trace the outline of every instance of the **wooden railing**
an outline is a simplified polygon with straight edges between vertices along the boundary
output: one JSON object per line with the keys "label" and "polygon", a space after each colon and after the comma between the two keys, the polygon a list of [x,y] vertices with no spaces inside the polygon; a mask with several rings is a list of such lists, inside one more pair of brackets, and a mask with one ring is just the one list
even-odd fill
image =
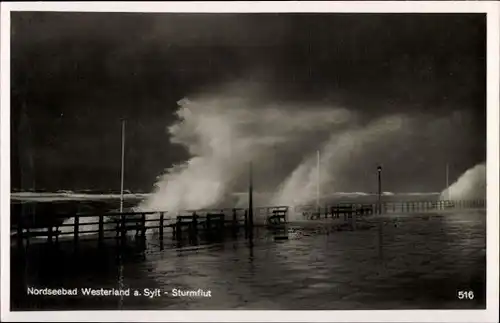
{"label": "wooden railing", "polygon": [[[23,246],[25,241],[27,246],[32,238],[44,238],[50,243],[58,243],[60,238],[70,237],[76,246],[83,236],[90,236],[97,239],[100,245],[107,239],[115,239],[123,241],[132,232],[134,236],[144,238],[149,230],[157,234],[160,241],[164,239],[165,231],[170,230],[174,239],[182,239],[184,231],[191,238],[195,238],[202,232],[209,234],[220,234],[229,228],[234,233],[243,227],[246,231],[254,229],[249,227],[248,210],[240,208],[218,209],[188,210],[173,216],[166,212],[136,212],[89,214],[77,214],[61,216],[65,221],[55,221],[62,224],[37,227],[28,224],[24,226],[22,219],[11,228],[12,236],[17,238],[18,245]],[[292,209],[297,214],[302,215],[304,219],[312,220],[320,218],[339,218],[342,214],[345,221],[349,221],[355,216],[365,216],[388,213],[423,212],[429,211],[454,210],[477,208],[485,208],[487,203],[483,200],[471,200],[469,201],[415,201],[372,203],[339,203],[322,207],[312,206],[297,206]],[[290,208],[285,206],[254,207],[254,226],[279,226],[289,221]]]}

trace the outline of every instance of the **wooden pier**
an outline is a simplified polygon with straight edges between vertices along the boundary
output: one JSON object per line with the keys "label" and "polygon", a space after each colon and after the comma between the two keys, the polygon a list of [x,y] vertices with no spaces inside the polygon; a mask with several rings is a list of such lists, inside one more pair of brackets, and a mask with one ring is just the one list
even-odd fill
{"label": "wooden pier", "polygon": [[25,223],[20,219],[11,228],[11,237],[21,247],[28,246],[34,239],[45,241],[50,244],[57,244],[62,240],[71,240],[76,247],[81,240],[96,240],[99,245],[103,244],[105,240],[112,239],[122,244],[131,236],[144,240],[148,233],[154,234],[162,245],[168,232],[173,240],[196,240],[201,237],[206,238],[216,238],[228,234],[237,235],[240,230],[245,231],[245,236],[256,227],[263,227],[275,230],[281,228],[290,223],[289,219],[291,210],[295,213],[295,219],[301,215],[304,220],[326,219],[331,218],[355,226],[357,217],[368,216],[374,216],[378,214],[403,213],[485,208],[487,203],[483,200],[472,200],[470,201],[415,201],[374,203],[370,204],[338,203],[334,205],[327,205],[321,208],[313,206],[302,206],[292,209],[287,206],[257,207],[253,209],[254,219],[249,218],[249,209],[235,208],[229,209],[195,210],[182,212],[173,216],[165,212],[137,212],[86,214],[67,214],[53,225],[45,224],[36,226],[33,222]]}

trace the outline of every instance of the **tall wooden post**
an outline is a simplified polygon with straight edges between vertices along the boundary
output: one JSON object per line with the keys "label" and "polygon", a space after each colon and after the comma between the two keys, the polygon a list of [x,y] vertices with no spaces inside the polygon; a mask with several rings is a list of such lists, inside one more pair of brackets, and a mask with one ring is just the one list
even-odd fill
{"label": "tall wooden post", "polygon": [[320,152],[321,151],[317,150],[317,172],[316,195],[316,206],[318,213],[318,217],[320,217],[320,211],[321,213],[320,204]]}
{"label": "tall wooden post", "polygon": [[123,194],[124,188],[124,167],[125,147],[125,120],[122,120],[122,127],[121,154],[121,177],[120,186],[121,184],[120,191],[120,213],[123,213],[123,202],[124,198]]}
{"label": "tall wooden post", "polygon": [[449,182],[449,165],[447,162],[446,164],[446,194],[447,192],[446,196],[446,200],[450,201],[450,197]]}
{"label": "tall wooden post", "polygon": [[[383,231],[382,233],[383,227],[383,220],[381,216],[379,219],[378,241],[379,239],[379,253],[380,259],[383,259]],[[379,215],[381,215],[381,196],[382,192],[381,179],[382,166],[378,166],[377,168],[378,178],[378,201]]]}
{"label": "tall wooden post", "polygon": [[253,175],[252,162],[250,162],[249,169],[249,202],[248,225],[251,233],[253,230]]}

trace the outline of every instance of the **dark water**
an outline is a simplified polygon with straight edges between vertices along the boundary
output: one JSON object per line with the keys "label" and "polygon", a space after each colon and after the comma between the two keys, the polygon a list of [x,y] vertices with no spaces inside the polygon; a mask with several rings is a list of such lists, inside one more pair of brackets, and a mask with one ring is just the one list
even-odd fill
{"label": "dark water", "polygon": [[[394,214],[385,217],[382,231],[383,247],[379,248],[379,226],[375,223],[365,230],[329,232],[329,223],[312,222],[316,228],[295,230],[287,240],[275,241],[271,232],[264,229],[255,232],[251,241],[242,237],[227,237],[222,241],[201,245],[167,246],[161,251],[157,238],[149,235],[145,246],[129,241],[126,247],[119,247],[112,243],[98,249],[96,241],[84,243],[74,252],[72,244],[61,244],[58,251],[43,245],[31,245],[25,256],[12,248],[11,277],[11,310],[156,309],[305,309],[339,310],[348,309],[458,309],[485,308],[486,228],[486,211],[451,211],[446,213]],[[169,295],[151,298],[140,296],[110,296],[106,297],[76,296],[26,296],[27,286],[42,288],[129,288],[143,292],[145,288],[169,291]],[[212,297],[173,297],[170,291],[175,288],[186,290],[210,290]],[[473,300],[458,300],[457,291],[473,291]],[[374,222],[376,218],[370,217],[365,221]]]}

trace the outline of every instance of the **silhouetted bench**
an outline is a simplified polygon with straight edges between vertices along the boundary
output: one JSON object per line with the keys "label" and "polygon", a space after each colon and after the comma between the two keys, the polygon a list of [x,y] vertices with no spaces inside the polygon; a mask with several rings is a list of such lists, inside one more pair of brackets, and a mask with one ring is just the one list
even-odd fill
{"label": "silhouetted bench", "polygon": [[286,223],[286,217],[288,209],[286,208],[280,208],[272,210],[272,214],[267,220],[268,224],[275,225]]}
{"label": "silhouetted bench", "polygon": [[322,212],[316,211],[305,211],[302,213],[305,218],[308,219],[312,220],[316,219],[320,219],[321,213]]}
{"label": "silhouetted bench", "polygon": [[373,214],[374,213],[374,209],[372,205],[360,205],[360,206],[356,208],[356,214],[361,215],[369,214]]}

